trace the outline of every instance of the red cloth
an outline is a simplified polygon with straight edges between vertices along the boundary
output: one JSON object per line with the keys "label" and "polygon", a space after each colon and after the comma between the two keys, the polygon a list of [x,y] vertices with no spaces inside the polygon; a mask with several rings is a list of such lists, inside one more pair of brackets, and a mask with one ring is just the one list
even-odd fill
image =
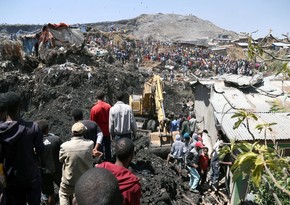
{"label": "red cloth", "polygon": [[48,27],[53,28],[65,28],[69,27],[69,25],[61,22],[62,23],[56,24],[48,23]]}
{"label": "red cloth", "polygon": [[92,108],[90,114],[90,120],[95,121],[98,125],[103,133],[104,136],[110,136],[109,129],[109,111],[111,107],[112,106],[103,101],[99,100]]}
{"label": "red cloth", "polygon": [[140,205],[141,193],[141,186],[139,180],[131,171],[126,168],[113,164],[109,162],[104,162],[95,166],[97,167],[101,167],[107,169],[113,173],[116,177],[119,183],[119,188],[122,194],[124,199],[123,201],[123,205]]}
{"label": "red cloth", "polygon": [[206,155],[203,153],[202,153],[199,158],[199,167],[204,171],[206,171],[209,166],[209,159],[208,155]]}

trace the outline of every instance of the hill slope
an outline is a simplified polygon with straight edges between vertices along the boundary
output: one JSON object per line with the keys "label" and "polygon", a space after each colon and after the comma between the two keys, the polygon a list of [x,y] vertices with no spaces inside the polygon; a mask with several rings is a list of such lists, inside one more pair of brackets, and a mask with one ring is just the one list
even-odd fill
{"label": "hill slope", "polygon": [[156,14],[144,14],[132,19],[116,21],[117,22],[103,22],[99,23],[91,24],[90,25],[98,28],[99,30],[108,31],[112,25],[120,29],[122,28],[126,30],[126,33],[130,34],[138,38],[142,39],[146,39],[150,38],[155,40],[166,41],[187,41],[199,39],[204,38],[217,38],[219,34],[229,35],[233,38],[237,38],[238,34],[232,31],[228,31],[219,27],[215,25],[209,21],[203,20],[195,16],[191,15],[186,16],[174,14],[163,14],[160,13]]}
{"label": "hill slope", "polygon": [[[109,31],[111,26],[113,25],[117,28],[121,29],[125,29],[127,34],[134,36],[139,39],[149,40],[148,39],[154,40],[165,41],[191,41],[204,38],[210,38],[208,39],[217,38],[221,34],[230,36],[234,39],[238,37],[238,34],[232,31],[228,31],[219,27],[208,21],[199,18],[193,15],[188,15],[186,16],[174,14],[163,14],[159,13],[157,14],[143,14],[135,18],[111,22],[105,22],[89,23],[84,25],[90,26],[99,30],[104,31]],[[15,33],[20,30],[31,32],[41,28],[43,25],[12,25],[2,24],[0,27],[0,33],[4,33],[8,35],[12,33]],[[56,21],[51,23],[57,23]]]}

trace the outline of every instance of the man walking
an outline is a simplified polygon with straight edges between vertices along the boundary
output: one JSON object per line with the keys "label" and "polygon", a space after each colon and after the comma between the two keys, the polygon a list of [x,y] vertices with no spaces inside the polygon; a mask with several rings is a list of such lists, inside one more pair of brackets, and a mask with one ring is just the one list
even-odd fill
{"label": "man walking", "polygon": [[204,148],[203,144],[199,141],[197,143],[196,141],[195,147],[191,149],[186,158],[187,166],[188,169],[190,173],[190,180],[189,184],[190,188],[190,191],[194,193],[198,193],[200,192],[196,189],[198,185],[200,178],[200,176],[197,170],[199,162],[200,152],[200,150]]}
{"label": "man walking", "polygon": [[59,160],[63,163],[62,170],[62,176],[61,183],[59,191],[60,205],[66,205],[71,204],[74,192],[74,187],[77,181],[81,175],[93,166],[93,158],[92,153],[94,145],[93,141],[91,140],[84,139],[84,135],[86,128],[81,122],[76,122],[72,127],[72,132],[73,136],[72,136],[71,140],[66,142],[61,145]]}
{"label": "man walking", "polygon": [[14,92],[9,92],[4,95],[6,101],[7,111],[6,121],[0,124],[0,142],[2,146],[2,152],[4,160],[4,171],[6,178],[6,204],[20,204],[39,205],[41,201],[41,178],[40,171],[36,162],[38,157],[43,153],[44,147],[42,134],[37,123],[25,121],[20,117],[20,112],[21,100],[20,95]]}
{"label": "man walking", "polygon": [[181,141],[181,137],[180,135],[176,135],[175,137],[176,139],[174,143],[172,144],[170,153],[168,154],[167,161],[167,165],[168,165],[171,158],[175,158],[173,159],[177,161],[177,168],[179,176],[181,177],[182,171],[183,160],[185,152],[185,143]]}
{"label": "man walking", "polygon": [[98,91],[97,94],[97,102],[92,108],[90,112],[90,120],[94,121],[97,123],[101,130],[103,134],[102,149],[101,149],[104,155],[103,156],[105,161],[110,161],[111,159],[111,139],[109,131],[109,111],[111,107],[109,104],[104,101],[105,95],[103,91]]}
{"label": "man walking", "polygon": [[117,94],[117,100],[118,100],[115,104],[110,110],[109,115],[109,130],[111,135],[117,140],[121,138],[126,137],[131,139],[132,135],[136,137],[137,126],[133,113],[132,108],[128,105],[124,103],[124,101],[125,93],[121,92],[120,92],[118,93]]}

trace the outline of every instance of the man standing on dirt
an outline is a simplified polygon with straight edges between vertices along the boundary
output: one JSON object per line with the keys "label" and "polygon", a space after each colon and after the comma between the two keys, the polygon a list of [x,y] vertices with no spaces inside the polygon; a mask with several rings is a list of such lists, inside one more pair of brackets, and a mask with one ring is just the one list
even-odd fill
{"label": "man standing on dirt", "polygon": [[174,143],[172,144],[170,153],[168,154],[167,159],[167,166],[169,163],[172,157],[177,163],[177,169],[179,176],[180,177],[181,177],[182,171],[183,160],[185,152],[185,143],[181,141],[181,137],[180,135],[176,135],[175,138],[176,139]]}
{"label": "man standing on dirt", "polygon": [[111,135],[116,141],[121,138],[126,137],[132,139],[132,133],[134,138],[136,136],[137,126],[133,113],[132,108],[128,105],[123,102],[125,97],[125,93],[119,91],[116,96],[118,101],[115,104],[110,110],[109,115],[109,130]]}
{"label": "man standing on dirt", "polygon": [[213,191],[217,191],[218,190],[220,174],[220,162],[219,155],[220,149],[224,144],[226,142],[226,138],[222,130],[218,130],[217,138],[218,136],[218,138],[214,146],[213,145],[213,150],[211,154],[211,160],[210,165],[211,171],[210,180],[211,188]]}
{"label": "man standing on dirt", "polygon": [[190,191],[194,193],[199,193],[199,191],[197,189],[198,184],[200,179],[200,176],[197,170],[199,162],[200,152],[200,150],[204,148],[204,145],[201,143],[203,142],[198,141],[197,143],[196,141],[195,147],[191,149],[186,158],[187,167],[190,173],[190,180],[189,184],[190,188]]}
{"label": "man standing on dirt", "polygon": [[41,157],[41,163],[42,185],[42,192],[43,194],[48,196],[47,200],[47,204],[50,205],[54,205],[56,204],[54,188],[54,183],[56,184],[59,189],[59,187],[61,182],[62,172],[62,166],[59,160],[59,153],[62,142],[59,136],[49,133],[49,125],[47,120],[39,120],[37,122],[43,134],[43,142],[45,146],[45,149],[43,154]]}
{"label": "man standing on dirt", "polygon": [[128,138],[122,138],[117,141],[115,146],[116,160],[115,164],[113,164],[109,162],[104,162],[98,165],[95,166],[97,167],[101,167],[107,169],[113,173],[116,177],[119,183],[119,188],[122,194],[124,199],[123,201],[123,205],[140,205],[141,193],[141,186],[138,178],[128,169],[127,169],[133,158],[134,154],[134,144],[132,140]]}
{"label": "man standing on dirt", "polygon": [[94,157],[100,157],[104,154],[101,151],[101,147],[103,139],[103,134],[97,123],[91,120],[84,120],[83,117],[83,113],[81,109],[76,109],[72,111],[72,115],[74,119],[74,122],[80,122],[85,125],[86,129],[84,134],[84,138],[87,139],[92,140],[94,143],[94,148],[93,153]]}
{"label": "man standing on dirt", "polygon": [[84,139],[84,135],[86,128],[81,122],[76,122],[72,127],[72,137],[70,141],[64,142],[61,146],[59,157],[60,162],[63,164],[62,169],[62,177],[59,192],[60,205],[66,205],[71,204],[72,199],[74,194],[74,187],[77,181],[81,176],[84,173],[92,167],[93,167],[93,157],[92,155],[94,144],[92,140]]}
{"label": "man standing on dirt", "polygon": [[94,121],[97,123],[101,130],[103,134],[102,149],[104,161],[110,161],[111,159],[111,139],[109,131],[109,112],[111,108],[111,105],[110,105],[104,101],[105,96],[104,92],[100,90],[100,91],[97,92],[97,102],[92,108],[90,112],[90,120]]}
{"label": "man standing on dirt", "polygon": [[190,126],[189,122],[186,116],[187,115],[184,115],[182,120],[183,120],[180,131],[179,131],[181,136],[182,136],[186,133],[190,134],[191,133]]}
{"label": "man standing on dirt", "polygon": [[44,150],[43,136],[36,122],[28,122],[21,119],[20,114],[21,100],[20,95],[14,92],[9,92],[5,94],[5,98],[7,105],[7,112],[6,121],[0,124],[0,142],[2,146],[2,150],[4,161],[4,171],[6,178],[6,204],[20,204],[39,205],[41,201],[41,177],[37,162],[37,157],[41,156]]}

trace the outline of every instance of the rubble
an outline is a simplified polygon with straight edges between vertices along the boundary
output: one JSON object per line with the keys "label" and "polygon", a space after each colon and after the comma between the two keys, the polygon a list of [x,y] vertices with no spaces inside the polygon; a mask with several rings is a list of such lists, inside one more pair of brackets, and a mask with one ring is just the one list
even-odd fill
{"label": "rubble", "polygon": [[[148,79],[152,73],[161,73],[162,69],[158,63],[153,66],[144,66],[137,67],[135,63],[130,61],[123,65],[119,61],[107,63],[107,57],[111,53],[104,48],[96,48],[89,50],[89,46],[80,46],[70,45],[65,47],[49,49],[43,57],[45,58],[37,58],[30,55],[21,54],[25,57],[17,60],[13,59],[8,60],[0,58],[0,89],[1,93],[13,90],[21,94],[23,99],[22,112],[24,119],[32,120],[47,119],[51,125],[50,132],[57,134],[64,141],[70,138],[70,128],[73,122],[71,115],[71,111],[76,108],[82,108],[84,112],[84,117],[89,119],[89,112],[91,108],[96,101],[96,91],[101,88],[107,92],[106,101],[112,105],[116,102],[115,94],[120,90],[126,91],[130,94],[142,92],[144,82]],[[135,140],[137,154],[131,166],[132,171],[140,178],[142,189],[142,197],[141,204],[147,205],[175,204],[179,205],[202,204],[223,204],[228,200],[220,197],[220,203],[215,203],[216,200],[210,194],[202,195],[189,192],[188,185],[188,177],[185,171],[182,181],[178,181],[178,175],[173,165],[167,166],[164,160],[150,152],[148,140],[144,135]],[[165,106],[168,113],[173,112],[177,114],[181,109],[181,102],[185,99],[194,99],[189,82],[184,81],[181,76],[176,81],[172,87],[168,81],[165,81]],[[104,55],[98,55],[94,52],[99,50],[107,54]]]}

